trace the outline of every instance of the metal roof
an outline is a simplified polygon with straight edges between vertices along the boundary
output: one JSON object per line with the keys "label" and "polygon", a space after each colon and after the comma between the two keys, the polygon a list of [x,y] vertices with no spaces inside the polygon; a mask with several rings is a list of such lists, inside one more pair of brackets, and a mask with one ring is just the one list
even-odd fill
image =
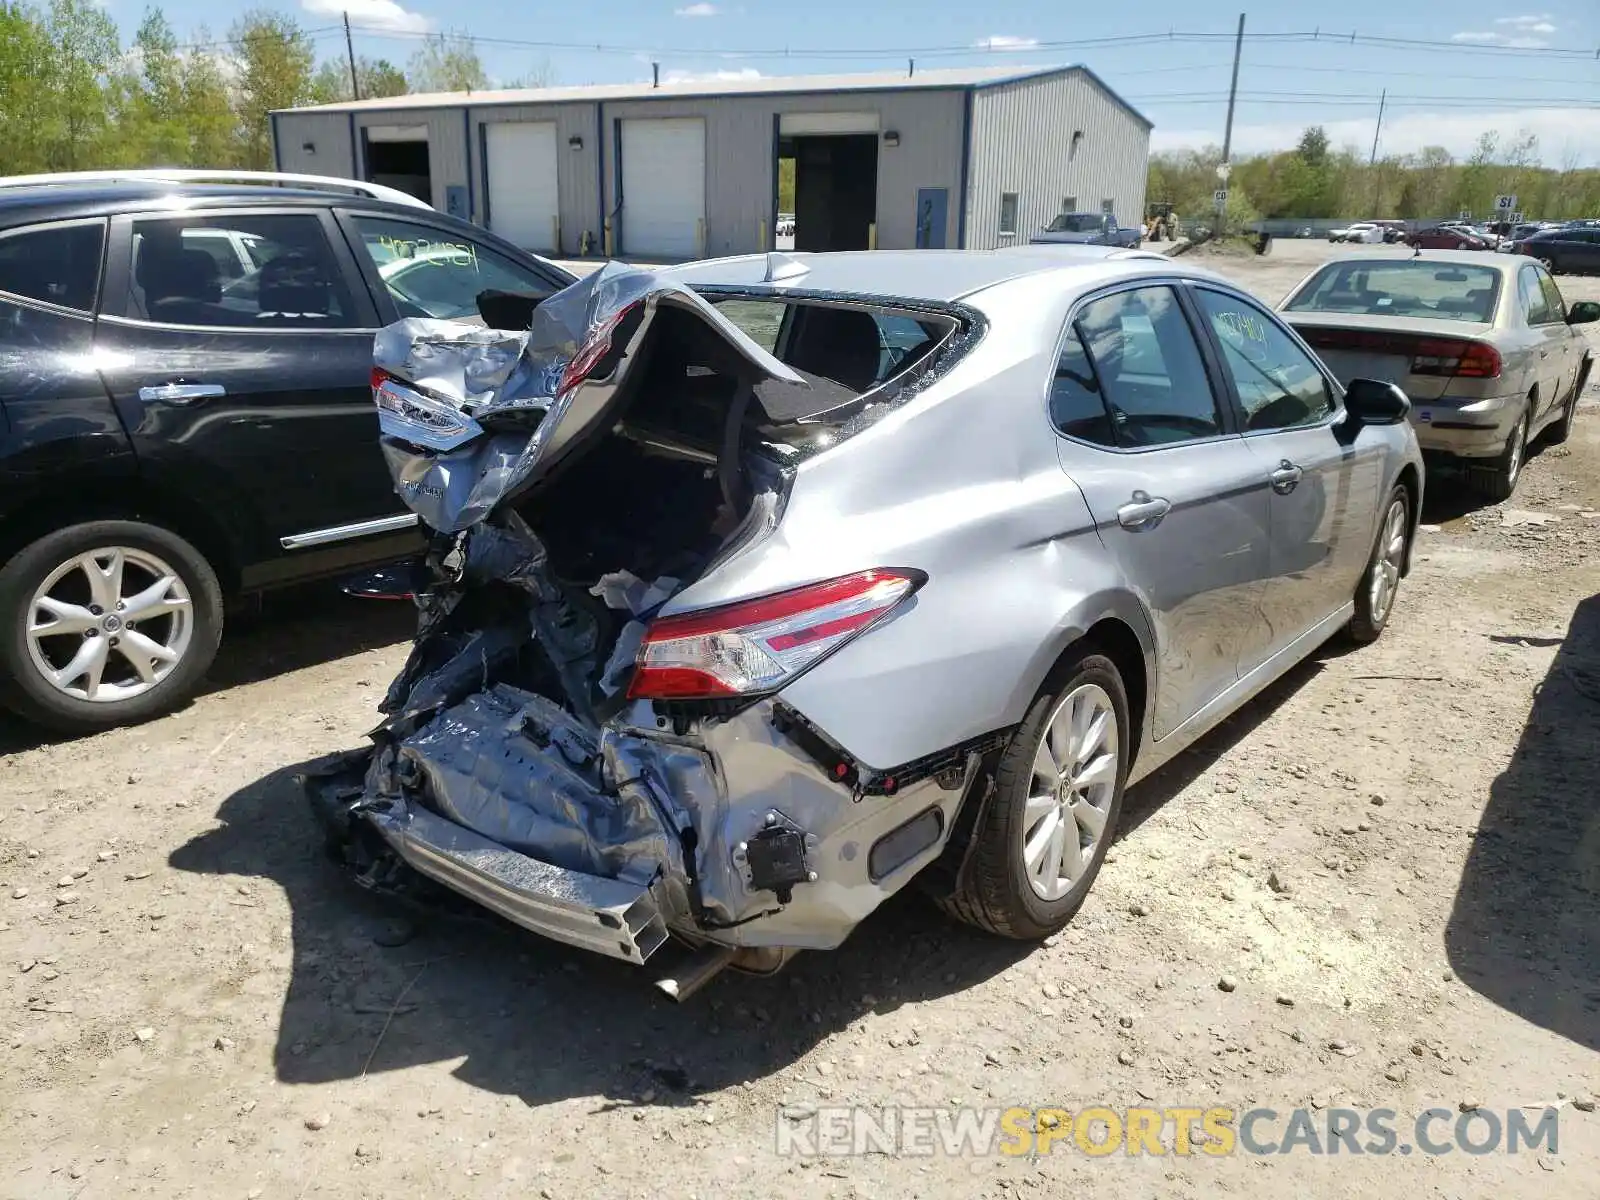
{"label": "metal roof", "polygon": [[858,74],[771,77],[663,82],[657,87],[648,82],[404,95],[278,110],[283,113],[405,112],[450,107],[473,107],[693,98],[716,98],[736,96],[965,89],[982,89],[1077,71],[1147,127],[1153,123],[1108,86],[1096,73],[1081,64],[1045,67],[994,66],[929,69],[909,74],[899,71]]}

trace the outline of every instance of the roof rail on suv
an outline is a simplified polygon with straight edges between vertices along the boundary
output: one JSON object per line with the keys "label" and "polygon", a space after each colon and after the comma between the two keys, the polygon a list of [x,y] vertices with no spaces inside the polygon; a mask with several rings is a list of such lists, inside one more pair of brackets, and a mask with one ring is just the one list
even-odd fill
{"label": "roof rail on suv", "polygon": [[174,169],[83,171],[0,177],[0,187],[129,182],[147,181],[157,183],[239,183],[295,186],[313,189],[327,189],[353,193],[384,201],[432,210],[430,204],[397,189],[364,181],[306,174],[242,170]]}

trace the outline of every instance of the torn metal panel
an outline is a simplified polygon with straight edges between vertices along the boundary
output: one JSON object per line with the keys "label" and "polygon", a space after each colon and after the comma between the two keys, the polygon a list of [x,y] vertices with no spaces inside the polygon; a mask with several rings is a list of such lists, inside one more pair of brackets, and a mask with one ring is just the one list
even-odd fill
{"label": "torn metal panel", "polygon": [[658,312],[667,307],[689,313],[723,349],[718,367],[748,383],[805,389],[805,380],[758,345],[687,286],[660,275],[611,263],[539,304],[525,333],[507,333],[467,324],[426,319],[406,319],[380,330],[374,346],[375,386],[384,453],[401,499],[433,529],[454,534],[484,519],[496,506],[552,465],[615,412]]}

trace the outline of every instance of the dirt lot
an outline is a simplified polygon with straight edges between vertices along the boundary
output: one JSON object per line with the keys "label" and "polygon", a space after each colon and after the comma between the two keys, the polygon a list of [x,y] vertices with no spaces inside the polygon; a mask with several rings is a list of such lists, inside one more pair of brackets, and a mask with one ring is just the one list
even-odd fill
{"label": "dirt lot", "polygon": [[[406,647],[408,610],[318,593],[285,597],[230,630],[210,693],[169,720],[58,745],[12,725],[0,730],[0,1186],[6,1197],[774,1196],[1193,1196],[1595,1196],[1600,1158],[1600,947],[1600,390],[1592,384],[1571,443],[1533,458],[1512,505],[1483,509],[1444,482],[1432,484],[1416,566],[1383,641],[1354,653],[1333,645],[1129,797],[1119,845],[1074,925],[1041,948],[1001,943],[950,925],[909,895],[885,907],[836,954],[803,956],[772,981],[726,976],[684,1008],[660,1000],[637,972],[497,926],[402,922],[327,866],[289,777],[305,759],[359,742]],[[1480,1156],[1085,1157],[1069,1145],[1046,1157],[780,1159],[774,1149],[779,1104],[1105,1105],[1390,1106],[1402,1114],[1479,1103],[1495,1110],[1561,1100],[1559,1150]],[[1282,242],[1270,258],[1225,260],[1220,268],[1273,301],[1329,247]],[[1566,280],[1567,299],[1600,298],[1600,279]]]}

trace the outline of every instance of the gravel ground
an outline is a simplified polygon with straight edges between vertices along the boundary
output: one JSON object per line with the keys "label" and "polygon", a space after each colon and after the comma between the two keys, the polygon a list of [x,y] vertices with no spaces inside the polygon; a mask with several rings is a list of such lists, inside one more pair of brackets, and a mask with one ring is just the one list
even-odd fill
{"label": "gravel ground", "polygon": [[[1593,1196],[1600,1173],[1600,990],[1600,517],[1600,392],[1592,384],[1570,444],[1535,456],[1511,505],[1481,508],[1446,481],[1432,484],[1416,566],[1382,642],[1354,653],[1332,645],[1128,797],[1120,839],[1082,913],[1043,947],[1002,943],[950,925],[910,895],[886,905],[838,953],[804,955],[775,980],[726,976],[682,1008],[655,997],[641,974],[498,926],[407,919],[356,890],[326,863],[289,777],[305,759],[359,742],[406,647],[409,612],[314,591],[282,597],[230,629],[211,691],[178,715],[141,727],[54,745],[10,724],[0,732],[0,1194],[15,1197],[751,1196],[992,1197],[1088,1190],[1099,1196]],[[1479,1156],[1085,1156],[1065,1142],[1048,1156],[785,1158],[776,1154],[777,1107],[849,1104],[1084,1106],[1390,1107],[1402,1114],[1479,1105],[1494,1109],[1560,1103],[1559,1148]],[[1273,302],[1330,247],[1282,241],[1268,258],[1219,260],[1219,268]],[[1600,298],[1600,280],[1566,280],[1567,299]]]}

